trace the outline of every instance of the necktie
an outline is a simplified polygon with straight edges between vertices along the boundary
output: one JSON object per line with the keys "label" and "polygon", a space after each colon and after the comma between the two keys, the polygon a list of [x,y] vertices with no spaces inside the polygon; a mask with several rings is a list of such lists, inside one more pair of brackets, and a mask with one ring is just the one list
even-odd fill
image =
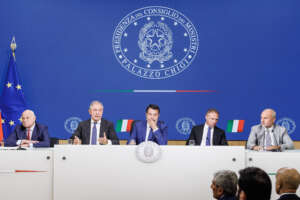
{"label": "necktie", "polygon": [[92,131],[92,136],[91,143],[92,145],[96,145],[97,139],[97,130],[96,126],[97,122],[94,122],[94,125]]}
{"label": "necktie", "polygon": [[27,129],[27,140],[30,140],[30,129]]}
{"label": "necktie", "polygon": [[211,145],[210,142],[210,134],[211,130],[209,126],[208,128],[206,140],[206,146],[210,146]]}
{"label": "necktie", "polygon": [[272,145],[270,132],[268,131],[270,130],[266,129],[266,147],[268,147]]}

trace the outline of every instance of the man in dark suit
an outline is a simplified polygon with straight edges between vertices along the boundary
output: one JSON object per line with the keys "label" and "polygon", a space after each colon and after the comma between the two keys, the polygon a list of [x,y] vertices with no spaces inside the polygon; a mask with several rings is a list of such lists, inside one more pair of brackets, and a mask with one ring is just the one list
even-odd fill
{"label": "man in dark suit", "polygon": [[159,106],[152,104],[150,104],[146,109],[146,120],[134,122],[130,138],[128,143],[132,145],[139,144],[145,141],[152,141],[160,145],[167,145],[168,140],[167,139],[167,125],[163,122],[158,120],[160,114],[160,110]]}
{"label": "man in dark suit", "polygon": [[[196,145],[206,146],[219,145],[228,145],[225,134],[224,130],[220,129],[221,128],[216,127],[219,117],[219,112],[215,109],[209,109],[206,114],[205,118],[206,120],[205,124],[194,126],[191,131],[189,138],[186,142],[187,145],[191,144]],[[191,140],[192,141],[194,142],[192,144]]]}
{"label": "man in dark suit", "polygon": [[212,181],[211,188],[213,193],[213,197],[218,200],[236,200],[237,184],[238,179],[236,174],[234,171],[228,170],[222,170],[217,172],[216,172]]}
{"label": "man in dark suit", "polygon": [[102,119],[103,112],[103,108],[104,108],[102,103],[98,101],[93,101],[90,105],[89,109],[89,113],[91,117],[91,119],[84,121],[80,122],[76,130],[72,136],[71,138],[74,139],[74,144],[90,144],[95,145],[99,144],[103,145],[110,144],[119,144],[119,140],[116,134],[113,123],[103,118]]}
{"label": "man in dark suit", "polygon": [[5,141],[5,146],[12,146],[31,147],[50,147],[50,142],[49,137],[48,130],[47,126],[45,126],[36,122],[36,117],[33,111],[29,110],[25,110],[22,114],[21,118],[22,122],[22,125],[17,125],[14,130],[8,137]]}
{"label": "man in dark suit", "polygon": [[296,169],[292,168],[286,168],[286,167],[278,170],[276,176],[276,191],[280,196],[281,197],[277,200],[300,200],[300,199],[296,194],[296,192],[300,183],[300,175]]}

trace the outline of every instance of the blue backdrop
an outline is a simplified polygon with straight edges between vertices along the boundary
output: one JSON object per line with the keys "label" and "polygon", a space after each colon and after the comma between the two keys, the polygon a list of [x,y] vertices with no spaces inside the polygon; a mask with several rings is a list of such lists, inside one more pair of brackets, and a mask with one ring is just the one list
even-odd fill
{"label": "blue backdrop", "polygon": [[[101,100],[104,105],[104,117],[115,123],[119,119],[145,119],[144,110],[149,103],[158,104],[161,108],[161,119],[167,123],[169,128],[168,140],[182,140],[187,139],[191,125],[203,123],[206,110],[213,107],[220,111],[219,127],[226,129],[228,120],[239,119],[245,120],[245,127],[243,133],[227,133],[228,140],[247,140],[251,126],[259,123],[261,110],[269,106],[277,111],[277,119],[288,128],[292,139],[300,141],[300,135],[295,127],[300,118],[298,114],[299,104],[300,40],[299,12],[300,0],[262,0],[246,1],[228,0],[224,1],[196,0],[181,1],[177,0],[112,0],[108,1],[86,0],[63,1],[59,0],[13,0],[0,1],[0,54],[1,90],[3,89],[9,58],[9,46],[11,38],[15,36],[18,47],[16,53],[18,69],[22,81],[25,98],[28,106],[35,111],[39,122],[48,124],[51,137],[68,138],[75,127],[78,120],[89,119],[88,108],[91,100]],[[117,133],[121,139],[126,139],[129,133]],[[193,92],[174,92],[177,90],[198,90]],[[146,90],[137,94],[132,90]],[[151,90],[163,90],[163,92],[155,92]]]}

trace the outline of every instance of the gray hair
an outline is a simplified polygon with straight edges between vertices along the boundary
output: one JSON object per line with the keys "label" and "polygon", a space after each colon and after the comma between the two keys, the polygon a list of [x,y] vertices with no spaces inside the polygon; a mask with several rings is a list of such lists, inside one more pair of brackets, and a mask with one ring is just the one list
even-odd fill
{"label": "gray hair", "polygon": [[272,113],[272,117],[275,118],[276,118],[276,114],[275,110],[270,108],[267,108],[263,110],[263,112],[268,111],[270,111]]}
{"label": "gray hair", "polygon": [[91,102],[89,108],[90,110],[91,108],[94,104],[99,104],[104,108],[103,104],[99,101],[95,100]]}
{"label": "gray hair", "polygon": [[225,196],[226,195],[232,196],[236,195],[238,178],[235,172],[230,170],[220,170],[222,171],[217,171],[214,175],[214,180],[217,187],[219,187],[223,188],[223,192]]}

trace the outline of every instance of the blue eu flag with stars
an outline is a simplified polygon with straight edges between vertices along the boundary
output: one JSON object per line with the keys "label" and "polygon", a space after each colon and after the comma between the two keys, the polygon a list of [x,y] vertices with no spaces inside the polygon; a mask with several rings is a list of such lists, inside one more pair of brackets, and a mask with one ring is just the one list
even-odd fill
{"label": "blue eu flag with stars", "polygon": [[17,70],[16,65],[16,60],[14,51],[12,51],[9,62],[6,79],[4,85],[0,101],[0,106],[2,118],[2,122],[3,132],[4,139],[6,139],[10,133],[14,130],[15,125],[20,124],[21,122],[21,116],[22,112],[26,109],[26,105],[23,92],[23,87],[20,81]]}

